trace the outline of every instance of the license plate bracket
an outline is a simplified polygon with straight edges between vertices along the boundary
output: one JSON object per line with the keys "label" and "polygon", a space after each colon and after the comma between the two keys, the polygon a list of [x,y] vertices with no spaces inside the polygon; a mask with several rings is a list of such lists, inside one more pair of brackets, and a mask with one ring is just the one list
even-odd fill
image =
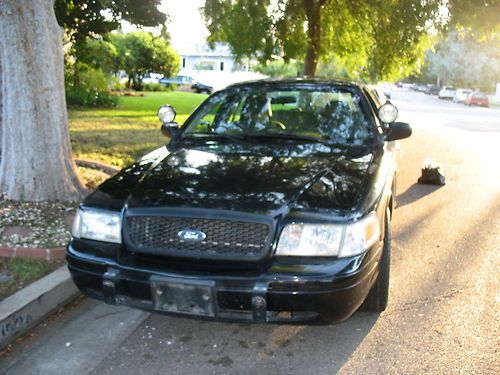
{"label": "license plate bracket", "polygon": [[154,309],[158,311],[171,312],[184,314],[211,317],[215,316],[216,303],[215,302],[215,281],[209,281],[190,280],[152,276],[150,282]]}

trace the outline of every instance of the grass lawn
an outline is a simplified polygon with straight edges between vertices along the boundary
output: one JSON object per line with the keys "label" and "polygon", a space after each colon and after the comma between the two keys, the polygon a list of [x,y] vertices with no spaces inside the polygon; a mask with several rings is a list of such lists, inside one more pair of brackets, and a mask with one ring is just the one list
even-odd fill
{"label": "grass lawn", "polygon": [[[156,115],[158,108],[164,104],[172,104],[177,112],[177,122],[183,123],[194,109],[205,99],[207,95],[184,92],[150,92],[143,96],[129,97],[121,96],[118,107],[109,109],[97,108],[70,108],[69,113],[70,135],[74,154],[78,158],[87,158],[122,167],[169,141],[160,133],[160,123]],[[43,247],[56,247],[65,245],[69,237],[69,227],[66,222],[68,215],[74,211],[74,204],[34,203],[18,203],[4,200],[0,194],[0,246]],[[0,258],[0,300],[47,274],[64,263],[63,261],[48,262],[40,260],[17,258],[10,259]],[[92,182],[95,171],[79,168],[84,180]],[[6,230],[11,230],[14,234],[7,234]]]}
{"label": "grass lawn", "polygon": [[176,121],[182,124],[193,110],[205,99],[208,95],[185,92],[148,92],[143,96],[128,97],[122,96],[117,107],[108,109],[100,108],[69,108],[69,116],[70,136],[75,157],[97,160],[120,167],[127,165],[152,150],[166,143],[168,139],[163,136],[160,131],[160,123],[156,115],[158,108],[164,104],[170,104],[176,109],[177,115]]}
{"label": "grass lawn", "polygon": [[0,258],[0,272],[4,277],[8,274],[8,281],[4,280],[0,281],[0,301],[19,290],[56,269],[64,264],[63,260],[50,262],[24,258]]}

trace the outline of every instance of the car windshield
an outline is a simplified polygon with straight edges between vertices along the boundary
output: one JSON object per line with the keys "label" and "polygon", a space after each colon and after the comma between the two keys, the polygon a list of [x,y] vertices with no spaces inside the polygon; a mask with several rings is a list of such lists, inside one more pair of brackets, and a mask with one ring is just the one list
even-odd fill
{"label": "car windshield", "polygon": [[207,136],[225,138],[229,136],[273,140],[312,141],[349,145],[361,145],[374,140],[376,133],[373,124],[368,121],[362,109],[360,95],[340,87],[330,87],[326,89],[307,88],[275,89],[263,86],[249,88],[231,89],[220,92],[209,98],[195,115],[187,123],[182,137],[200,137]]}

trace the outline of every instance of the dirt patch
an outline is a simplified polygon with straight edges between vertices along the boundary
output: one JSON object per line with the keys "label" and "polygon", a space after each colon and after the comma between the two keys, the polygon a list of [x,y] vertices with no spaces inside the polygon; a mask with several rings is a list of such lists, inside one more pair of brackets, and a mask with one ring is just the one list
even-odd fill
{"label": "dirt patch", "polygon": [[33,231],[30,228],[22,226],[14,225],[10,225],[12,226],[6,226],[2,232],[1,237],[3,239],[7,240],[12,237],[27,238],[28,238],[33,235]]}
{"label": "dirt patch", "polygon": [[78,170],[85,184],[88,189],[93,190],[99,186],[103,182],[111,176],[104,172],[99,170],[86,167],[78,167]]}
{"label": "dirt patch", "polygon": [[[8,200],[0,195],[0,246],[13,247],[50,248],[62,247],[66,245],[70,237],[71,228],[76,209],[78,204],[73,202],[69,203],[53,202],[16,202]],[[88,189],[94,189],[105,180],[109,178],[110,175],[98,170],[87,168],[78,168],[81,176]]]}
{"label": "dirt patch", "polygon": [[75,203],[35,202],[16,202],[0,198],[0,246],[15,247],[52,248],[65,246],[70,236],[70,231],[65,222],[65,218],[70,214],[74,214],[77,204]]}

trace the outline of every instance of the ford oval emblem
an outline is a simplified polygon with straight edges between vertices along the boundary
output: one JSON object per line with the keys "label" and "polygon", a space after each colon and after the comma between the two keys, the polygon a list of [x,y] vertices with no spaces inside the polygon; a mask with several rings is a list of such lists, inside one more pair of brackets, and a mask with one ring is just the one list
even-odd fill
{"label": "ford oval emblem", "polygon": [[198,230],[192,229],[185,229],[187,230],[182,230],[178,232],[178,236],[181,240],[186,241],[197,242],[202,241],[206,238],[206,234],[203,232]]}

